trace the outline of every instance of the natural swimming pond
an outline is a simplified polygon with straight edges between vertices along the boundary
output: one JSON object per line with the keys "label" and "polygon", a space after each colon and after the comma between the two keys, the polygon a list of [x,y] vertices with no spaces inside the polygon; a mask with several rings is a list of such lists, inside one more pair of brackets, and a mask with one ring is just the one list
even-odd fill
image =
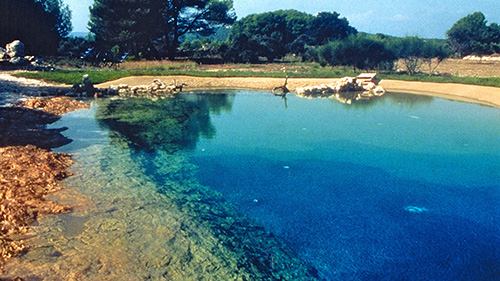
{"label": "natural swimming pond", "polygon": [[328,99],[301,99],[291,95],[285,100],[267,93],[246,91],[224,91],[216,93],[187,93],[170,100],[97,100],[92,109],[70,113],[54,126],[67,126],[66,135],[75,141],[58,150],[75,154],[74,176],[65,182],[70,188],[55,199],[77,205],[71,214],[43,218],[35,229],[40,235],[33,249],[16,261],[10,270],[48,278],[51,274],[75,279],[142,280],[149,278],[171,280],[228,280],[236,278],[251,280],[315,280],[494,280],[500,276],[500,118],[499,109],[423,96],[393,93],[379,99],[347,105]]}

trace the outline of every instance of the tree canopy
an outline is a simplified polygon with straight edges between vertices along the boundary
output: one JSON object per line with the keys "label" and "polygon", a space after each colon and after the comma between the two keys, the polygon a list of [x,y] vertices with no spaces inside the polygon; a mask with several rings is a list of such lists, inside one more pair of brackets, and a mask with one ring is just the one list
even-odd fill
{"label": "tree canopy", "polygon": [[374,36],[369,36],[364,34],[360,35],[352,35],[344,40],[333,41],[321,46],[318,51],[320,63],[324,64],[350,66],[360,69],[391,68],[396,57],[393,51],[389,49],[384,41]]}
{"label": "tree canopy", "polygon": [[[249,15],[237,21],[232,27],[229,37],[230,48],[227,55],[231,60],[238,61],[248,61],[249,58],[264,57],[271,61],[282,57],[293,50],[300,53],[305,51],[305,46],[323,44],[331,40],[342,39],[357,32],[348,22],[345,18],[339,18],[339,14],[335,13],[325,12],[320,13],[316,16],[294,10],[280,10],[278,11]],[[253,56],[247,56],[251,52]]]}
{"label": "tree canopy", "polygon": [[185,34],[191,31],[204,35],[208,35],[214,33],[214,27],[222,25],[230,25],[237,19],[233,9],[233,0],[163,0],[163,9],[162,9],[164,25],[162,34],[168,49],[168,55],[171,59],[175,58],[180,37]]}
{"label": "tree canopy", "polygon": [[464,17],[458,20],[446,33],[452,51],[458,53],[459,56],[463,56],[471,54],[476,54],[480,55],[484,54],[488,54],[500,51],[500,28],[498,24],[494,23],[487,25],[487,21],[485,15],[480,12],[475,12]]}
{"label": "tree canopy", "polygon": [[95,43],[98,48],[109,50],[116,46],[122,50],[130,52],[136,55],[140,52],[146,52],[150,46],[152,41],[159,36],[159,26],[161,26],[161,5],[158,1],[150,0],[95,0],[94,4],[90,7],[90,17],[89,28],[95,39]]}
{"label": "tree canopy", "polygon": [[51,54],[56,52],[60,39],[67,37],[72,28],[71,21],[71,13],[67,5],[64,5],[61,0],[0,0],[0,45],[2,46],[15,40],[20,40],[26,45],[27,51],[33,54]]}
{"label": "tree canopy", "polygon": [[318,45],[322,45],[334,40],[339,40],[344,39],[348,37],[352,34],[356,34],[357,30],[349,25],[349,23],[346,18],[339,18],[339,14],[335,12],[321,12],[316,16],[315,16],[311,23],[311,27],[309,31],[311,37],[315,38]]}
{"label": "tree canopy", "polygon": [[158,53],[154,56],[166,55],[173,59],[176,55],[180,37],[189,32],[199,33],[205,35],[213,33],[216,26],[230,24],[235,21],[235,15],[232,6],[232,0],[164,0],[160,1],[152,0],[96,0],[90,9],[90,20],[89,24],[90,30],[95,37],[97,45],[106,48],[110,48],[117,45],[124,50],[137,54],[142,53],[146,50]]}

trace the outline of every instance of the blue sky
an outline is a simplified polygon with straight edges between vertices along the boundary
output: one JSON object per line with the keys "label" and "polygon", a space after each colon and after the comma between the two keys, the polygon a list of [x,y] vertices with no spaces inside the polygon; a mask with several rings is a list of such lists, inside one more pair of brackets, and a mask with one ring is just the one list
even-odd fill
{"label": "blue sky", "polygon": [[[236,13],[239,18],[254,13],[259,13],[283,9],[294,9],[313,14],[323,11],[334,11],[347,18],[351,25],[360,31],[372,33],[383,33],[398,36],[415,35],[426,38],[445,38],[445,32],[459,19],[473,12],[480,11],[484,13],[489,23],[493,22],[500,23],[500,0],[438,0],[413,0],[409,1],[395,0],[291,0],[284,1],[278,0],[233,0]],[[69,5],[73,15],[74,32],[87,32],[88,8],[92,4],[93,0],[62,0]]]}

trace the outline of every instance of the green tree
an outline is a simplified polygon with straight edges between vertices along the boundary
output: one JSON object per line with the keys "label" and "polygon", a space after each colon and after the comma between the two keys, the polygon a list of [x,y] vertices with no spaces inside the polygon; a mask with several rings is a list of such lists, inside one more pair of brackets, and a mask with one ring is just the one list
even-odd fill
{"label": "green tree", "polygon": [[391,50],[388,49],[383,41],[374,37],[359,35],[358,36],[353,35],[343,40],[339,40],[327,43],[319,48],[319,55],[320,63],[323,64],[350,66],[356,69],[384,69],[391,68],[395,57]]}
{"label": "green tree", "polygon": [[488,39],[490,43],[490,47],[493,53],[500,53],[500,25],[496,23],[491,23],[489,27],[489,37]]}
{"label": "green tree", "polygon": [[214,34],[215,27],[232,24],[237,19],[233,9],[233,4],[232,0],[162,0],[162,6],[163,21],[161,34],[166,46],[169,59],[174,59],[176,55],[180,37],[189,32],[198,33],[204,35]]}
{"label": "green tree", "polygon": [[417,36],[408,36],[403,38],[394,38],[389,40],[389,44],[390,48],[398,59],[402,59],[403,63],[407,70],[408,74],[412,75],[416,73],[420,67],[422,63],[422,57],[425,41]]}
{"label": "green tree", "polygon": [[303,35],[298,36],[293,42],[288,45],[289,52],[295,55],[301,56],[301,57],[303,61],[307,60],[307,54],[311,47],[312,46],[316,45],[316,40],[312,37],[306,34],[301,34]]}
{"label": "green tree", "polygon": [[70,36],[61,41],[58,49],[58,53],[62,55],[76,58],[80,58],[82,54],[83,53],[90,47],[90,43],[88,39],[88,38]]}
{"label": "green tree", "polygon": [[488,26],[484,14],[480,12],[475,12],[460,19],[446,32],[447,38],[452,51],[457,53],[460,57],[471,54],[476,54],[480,55],[492,52],[492,45],[499,43],[498,39],[499,35],[498,25],[494,25]]}
{"label": "green tree", "polygon": [[160,36],[159,29],[162,23],[161,12],[161,3],[153,0],[95,0],[94,4],[90,8],[90,17],[89,28],[95,39],[95,45],[99,48],[109,50],[117,45],[121,51],[126,51],[136,55],[141,54],[150,57],[156,55],[152,46],[152,41]]}
{"label": "green tree", "polygon": [[349,23],[346,18],[339,18],[339,14],[335,12],[321,12],[316,16],[315,16],[311,23],[311,27],[309,32],[311,37],[315,38],[317,45],[322,45],[327,43],[330,41],[344,39],[353,34],[357,34],[357,30],[349,25]]}
{"label": "green tree", "polygon": [[[303,56],[311,49],[310,46],[315,46],[333,40],[345,38],[351,34],[355,34],[356,30],[349,26],[348,21],[344,18],[340,18],[338,13],[323,12],[315,16],[294,10],[281,10],[277,11],[250,15],[239,20],[232,26],[229,38],[231,54],[238,54],[231,59],[236,60],[242,60],[241,54],[246,54],[252,52],[258,57],[267,57],[268,61],[281,58],[287,54],[292,53]],[[249,44],[238,44],[244,41]]]}
{"label": "green tree", "polygon": [[55,27],[62,38],[66,38],[72,30],[71,15],[71,11],[67,5],[63,4],[62,0],[38,0],[42,5],[45,11],[49,14],[56,19],[56,23]]}
{"label": "green tree", "polygon": [[[229,35],[230,49],[230,54],[232,60],[241,61],[245,61],[245,58],[266,57],[270,61],[284,56],[288,51],[287,45],[291,43],[298,38],[301,34],[305,34],[310,29],[310,23],[313,17],[312,15],[294,10],[279,10],[279,11],[256,14],[249,15],[237,21],[232,27]],[[248,57],[249,53],[255,54]]]}
{"label": "green tree", "polygon": [[27,52],[40,55],[47,54],[54,54],[57,50],[60,40],[68,35],[72,28],[71,23],[71,13],[67,5],[62,4],[62,0],[0,0],[0,45],[2,46],[15,40],[20,40],[25,44]]}
{"label": "green tree", "polygon": [[450,51],[448,45],[444,42],[440,40],[433,39],[429,39],[424,41],[424,43],[421,55],[423,62],[428,65],[429,71],[429,75],[433,75],[438,67],[442,61],[450,56]]}
{"label": "green tree", "polygon": [[387,40],[389,48],[391,49],[397,59],[401,59],[409,74],[412,75],[418,72],[421,68],[422,64],[427,64],[429,68],[429,74],[432,75],[441,62],[451,54],[445,41],[436,39],[423,39],[416,36],[408,36],[401,38],[390,38]]}
{"label": "green tree", "polygon": [[238,62],[249,63],[259,63],[259,55],[264,54],[263,50],[262,52],[263,47],[260,41],[254,36],[250,37],[245,34],[242,34],[229,41],[228,46],[223,54],[223,59],[226,61]]}
{"label": "green tree", "polygon": [[232,0],[96,0],[90,9],[90,17],[89,28],[94,35],[97,46],[108,49],[118,45],[122,51],[129,51],[136,55],[140,54],[155,57],[166,55],[172,60],[176,57],[180,37],[188,32],[206,35],[213,33],[216,26],[234,23],[235,17],[232,7]]}

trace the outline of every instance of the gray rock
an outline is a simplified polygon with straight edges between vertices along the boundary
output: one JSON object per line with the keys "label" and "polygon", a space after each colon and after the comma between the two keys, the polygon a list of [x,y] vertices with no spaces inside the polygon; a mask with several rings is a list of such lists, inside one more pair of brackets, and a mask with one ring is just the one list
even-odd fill
{"label": "gray rock", "polygon": [[13,57],[9,62],[14,65],[28,65],[29,63],[30,62],[23,57]]}
{"label": "gray rock", "polygon": [[25,50],[25,46],[21,41],[17,40],[14,41],[6,45],[6,51],[9,56],[9,57],[13,58],[18,57],[23,57],[25,56],[24,52]]}
{"label": "gray rock", "polygon": [[0,60],[7,60],[9,58],[7,54],[5,49],[1,47],[0,48]]}
{"label": "gray rock", "polygon": [[96,94],[96,90],[94,87],[92,82],[91,82],[88,74],[84,74],[82,80],[82,84],[77,84],[77,83],[73,85],[72,90],[76,95],[81,96],[92,96]]}
{"label": "gray rock", "polygon": [[84,74],[82,79],[82,83],[83,87],[87,87],[93,84],[91,83],[93,82],[91,82],[88,74]]}

